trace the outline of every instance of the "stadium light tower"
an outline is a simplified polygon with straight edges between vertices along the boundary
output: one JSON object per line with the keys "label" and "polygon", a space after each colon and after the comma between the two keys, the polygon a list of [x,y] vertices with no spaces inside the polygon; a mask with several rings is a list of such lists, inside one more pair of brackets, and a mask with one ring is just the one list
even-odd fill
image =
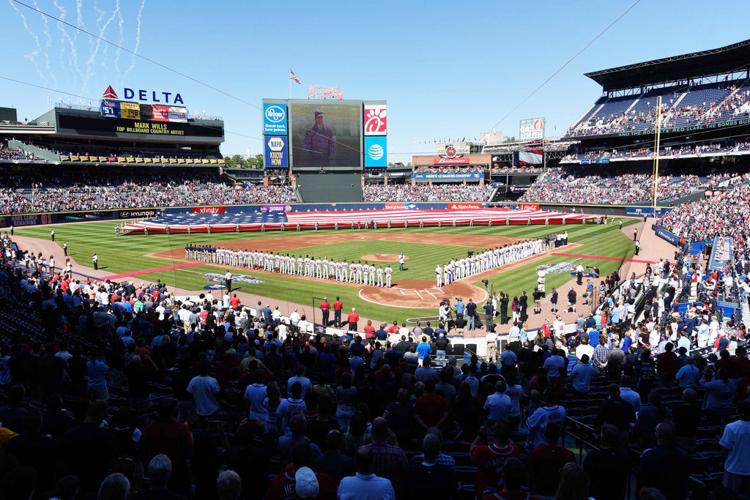
{"label": "stadium light tower", "polygon": [[654,143],[653,170],[653,185],[652,206],[655,217],[656,212],[659,178],[659,154],[661,129],[662,109],[662,97],[658,95],[656,102],[655,109],[656,113],[655,136]]}

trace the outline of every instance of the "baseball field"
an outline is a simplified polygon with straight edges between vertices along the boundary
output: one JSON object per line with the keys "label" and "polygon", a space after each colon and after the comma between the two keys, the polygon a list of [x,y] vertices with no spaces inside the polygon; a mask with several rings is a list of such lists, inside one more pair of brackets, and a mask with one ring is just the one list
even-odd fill
{"label": "baseball field", "polygon": [[[99,267],[114,278],[125,279],[129,276],[152,282],[159,280],[173,287],[199,292],[210,282],[207,273],[226,273],[227,267],[186,262],[183,249],[186,244],[207,244],[238,249],[254,249],[292,255],[366,262],[381,266],[390,263],[394,270],[393,276],[394,288],[389,290],[343,284],[332,281],[293,277],[254,270],[232,269],[233,273],[255,278],[256,284],[235,279],[233,290],[309,306],[315,297],[341,297],[347,307],[354,306],[365,317],[383,319],[399,319],[434,316],[440,299],[445,296],[471,297],[481,302],[487,298],[486,289],[518,295],[525,289],[530,295],[535,286],[537,266],[560,264],[599,266],[603,275],[612,272],[634,253],[634,243],[619,229],[618,224],[551,226],[544,225],[440,228],[286,232],[116,236],[114,222],[93,222],[54,226],[57,246],[67,242],[70,255],[76,264],[74,270],[85,274],[94,253],[98,255]],[[447,289],[434,289],[436,264],[444,265],[453,258],[465,257],[468,251],[479,251],[526,239],[533,239],[564,230],[568,231],[571,245],[556,252],[535,257],[458,282]],[[16,229],[16,234],[49,241],[50,226]],[[568,270],[547,275],[547,288],[559,287],[574,278]],[[406,270],[400,273],[397,262],[400,252],[406,255]],[[636,221],[625,220],[626,226]]]}

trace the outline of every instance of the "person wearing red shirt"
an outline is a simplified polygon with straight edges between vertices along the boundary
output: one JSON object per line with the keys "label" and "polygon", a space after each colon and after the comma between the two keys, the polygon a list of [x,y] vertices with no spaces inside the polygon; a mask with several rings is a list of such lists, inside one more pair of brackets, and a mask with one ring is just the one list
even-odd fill
{"label": "person wearing red shirt", "polygon": [[425,383],[425,391],[423,395],[416,399],[415,407],[416,419],[425,431],[430,428],[434,427],[439,428],[447,421],[449,414],[449,408],[446,398],[434,393],[435,385],[435,381],[431,379]]}
{"label": "person wearing red shirt", "polygon": [[320,304],[320,308],[322,313],[322,323],[324,327],[327,327],[329,322],[330,306],[331,308],[330,304],[325,296]]}
{"label": "person wearing red shirt", "polygon": [[557,445],[561,434],[561,427],[556,423],[549,423],[544,429],[545,442],[534,447],[529,462],[532,481],[532,488],[535,493],[547,496],[554,496],[560,477],[560,472],[565,464],[571,462],[575,463],[576,459],[574,454],[570,450]]}
{"label": "person wearing red shirt", "polygon": [[334,324],[337,328],[341,326],[341,316],[343,307],[343,303],[341,302],[339,297],[337,297],[333,305],[334,313]]}
{"label": "person wearing red shirt", "polygon": [[357,312],[356,314],[356,308],[352,308],[352,310],[348,315],[347,319],[349,327],[349,331],[357,331],[357,323],[359,320],[359,316]]}
{"label": "person wearing red shirt", "polygon": [[233,310],[238,310],[241,303],[241,301],[239,297],[238,298],[236,293],[235,292],[230,300],[230,305]]}
{"label": "person wearing red shirt", "polygon": [[375,334],[375,328],[372,324],[372,320],[368,320],[366,325],[364,328],[365,335],[365,339],[369,339],[374,338]]}
{"label": "person wearing red shirt", "polygon": [[522,448],[509,439],[507,428],[503,423],[498,423],[489,431],[494,433],[494,442],[489,443],[487,439],[487,429],[483,426],[471,447],[470,452],[471,462],[479,468],[476,477],[476,485],[475,490],[477,497],[481,497],[486,489],[492,489],[499,483],[505,463],[511,458],[519,456]]}

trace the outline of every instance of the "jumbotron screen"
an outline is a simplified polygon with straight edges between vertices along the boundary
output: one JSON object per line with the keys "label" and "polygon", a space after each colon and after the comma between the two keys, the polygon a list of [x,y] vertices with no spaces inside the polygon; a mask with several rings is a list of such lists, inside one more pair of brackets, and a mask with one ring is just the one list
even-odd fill
{"label": "jumbotron screen", "polygon": [[310,167],[314,168],[337,167],[362,167],[362,152],[361,148],[362,132],[361,102],[301,102],[289,101],[289,114],[291,129],[292,161],[295,167],[301,168]]}

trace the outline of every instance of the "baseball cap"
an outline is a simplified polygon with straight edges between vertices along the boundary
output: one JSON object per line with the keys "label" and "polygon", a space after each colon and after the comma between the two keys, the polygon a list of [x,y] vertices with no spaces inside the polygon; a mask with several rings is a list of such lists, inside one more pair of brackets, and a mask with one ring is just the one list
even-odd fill
{"label": "baseball cap", "polygon": [[295,493],[301,498],[310,498],[317,497],[319,490],[319,484],[314,472],[308,467],[300,467],[295,474]]}

